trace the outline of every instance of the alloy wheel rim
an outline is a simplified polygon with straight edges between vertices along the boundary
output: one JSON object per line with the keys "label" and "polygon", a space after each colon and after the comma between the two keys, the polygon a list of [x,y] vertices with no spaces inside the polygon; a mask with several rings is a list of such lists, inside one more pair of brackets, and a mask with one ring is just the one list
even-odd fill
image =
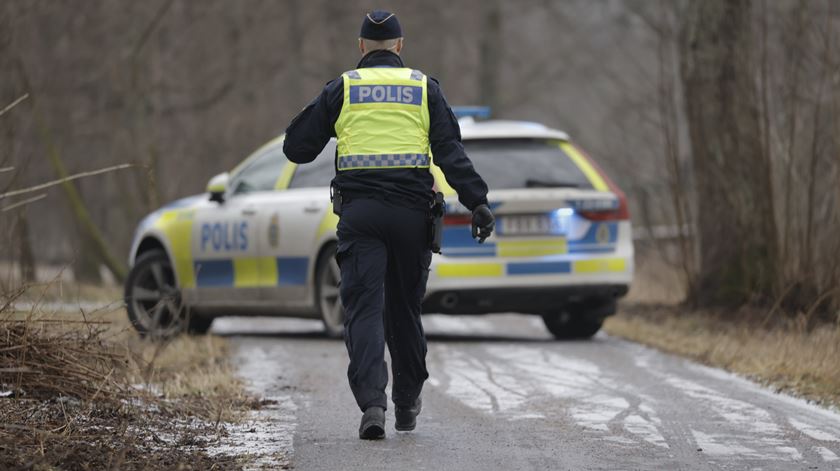
{"label": "alloy wheel rim", "polygon": [[136,277],[131,290],[131,302],[138,322],[146,333],[156,335],[165,336],[178,331],[181,327],[181,301],[180,292],[176,286],[174,273],[169,262],[156,261],[150,264]]}

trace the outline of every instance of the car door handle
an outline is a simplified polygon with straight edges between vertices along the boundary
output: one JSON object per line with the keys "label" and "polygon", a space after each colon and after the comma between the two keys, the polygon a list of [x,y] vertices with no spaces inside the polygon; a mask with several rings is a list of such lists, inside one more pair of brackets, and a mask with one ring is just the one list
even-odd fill
{"label": "car door handle", "polygon": [[256,214],[257,213],[256,209],[251,208],[247,208],[242,210],[241,214],[245,216],[252,216]]}
{"label": "car door handle", "polygon": [[318,206],[307,206],[303,209],[305,213],[316,213],[320,211],[322,209]]}

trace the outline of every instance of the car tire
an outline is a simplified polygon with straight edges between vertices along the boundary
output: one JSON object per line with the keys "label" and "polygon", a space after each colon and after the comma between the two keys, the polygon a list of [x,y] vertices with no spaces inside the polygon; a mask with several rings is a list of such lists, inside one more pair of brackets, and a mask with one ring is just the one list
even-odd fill
{"label": "car tire", "polygon": [[591,301],[586,303],[567,306],[562,312],[546,313],[542,315],[545,326],[554,337],[559,340],[588,339],[595,335],[601,328],[605,318],[615,313],[616,303],[615,299]]}
{"label": "car tire", "polygon": [[209,331],[213,319],[198,316],[181,303],[181,292],[177,285],[174,270],[167,254],[162,250],[155,249],[142,253],[137,259],[126,280],[124,292],[124,299],[129,319],[134,327],[142,336],[163,339],[170,338],[184,333],[203,334]]}
{"label": "car tire", "polygon": [[316,268],[315,290],[316,302],[324,327],[325,334],[332,338],[342,338],[344,333],[344,311],[339,293],[340,277],[340,270],[335,257],[336,243],[331,243],[322,250]]}

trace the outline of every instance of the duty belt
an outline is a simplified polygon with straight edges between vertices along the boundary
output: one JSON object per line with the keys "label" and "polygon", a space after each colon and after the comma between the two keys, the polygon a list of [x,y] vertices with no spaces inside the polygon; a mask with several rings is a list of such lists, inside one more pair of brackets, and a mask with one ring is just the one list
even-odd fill
{"label": "duty belt", "polygon": [[371,192],[343,190],[336,189],[336,193],[341,194],[342,204],[357,199],[374,199],[391,203],[413,209],[429,211],[434,201],[432,194],[429,199],[423,200],[416,198],[412,198],[408,196],[403,196],[388,194],[381,192]]}

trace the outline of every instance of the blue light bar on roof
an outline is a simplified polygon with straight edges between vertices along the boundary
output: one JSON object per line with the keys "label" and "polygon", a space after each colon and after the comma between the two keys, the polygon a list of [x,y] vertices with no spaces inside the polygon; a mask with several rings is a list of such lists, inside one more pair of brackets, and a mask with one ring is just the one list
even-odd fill
{"label": "blue light bar on roof", "polygon": [[491,108],[488,106],[456,106],[451,109],[458,119],[466,117],[471,117],[475,119],[489,119],[491,115]]}

